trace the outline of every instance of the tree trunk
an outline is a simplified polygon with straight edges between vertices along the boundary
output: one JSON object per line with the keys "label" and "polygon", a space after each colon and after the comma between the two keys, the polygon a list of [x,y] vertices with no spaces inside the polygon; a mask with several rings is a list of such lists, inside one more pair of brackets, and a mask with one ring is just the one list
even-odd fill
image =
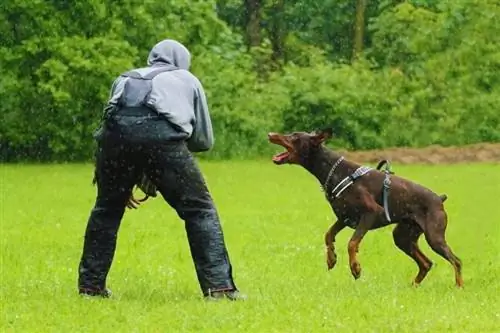
{"label": "tree trunk", "polygon": [[261,0],[245,0],[246,18],[246,30],[247,44],[249,48],[261,45],[261,32],[260,28],[261,14]]}
{"label": "tree trunk", "polygon": [[353,60],[356,60],[363,51],[364,41],[365,16],[367,4],[367,0],[356,0],[356,15],[354,31],[354,37]]}
{"label": "tree trunk", "polygon": [[272,9],[272,17],[273,17],[269,33],[273,51],[272,58],[273,61],[277,62],[281,60],[285,61],[285,48],[284,41],[287,33],[285,23],[285,15],[284,0],[277,0],[275,4]]}

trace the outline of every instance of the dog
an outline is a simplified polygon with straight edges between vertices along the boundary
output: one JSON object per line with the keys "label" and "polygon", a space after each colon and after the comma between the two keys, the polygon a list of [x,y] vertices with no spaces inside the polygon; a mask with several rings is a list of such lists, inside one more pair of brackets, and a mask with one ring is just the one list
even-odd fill
{"label": "dog", "polygon": [[337,258],[334,245],[336,235],[346,227],[353,228],[354,232],[348,243],[349,264],[351,273],[356,281],[361,275],[361,266],[357,258],[360,243],[368,231],[396,224],[392,234],[395,246],[415,261],[419,269],[418,273],[413,282],[416,287],[423,281],[433,264],[419,248],[418,239],[423,233],[427,242],[434,251],[449,262],[454,268],[456,287],[463,287],[462,262],[452,251],[445,239],[445,233],[448,218],[443,204],[447,196],[437,194],[425,187],[409,180],[396,176],[389,170],[381,171],[382,166],[389,163],[383,159],[375,169],[352,162],[325,146],[324,142],[332,136],[331,128],[315,132],[295,132],[288,134],[268,133],[269,142],[283,147],[287,150],[272,157],[276,165],[291,164],[300,165],[317,178],[332,209],[338,219],[325,233],[326,259],[328,271],[336,266]]}

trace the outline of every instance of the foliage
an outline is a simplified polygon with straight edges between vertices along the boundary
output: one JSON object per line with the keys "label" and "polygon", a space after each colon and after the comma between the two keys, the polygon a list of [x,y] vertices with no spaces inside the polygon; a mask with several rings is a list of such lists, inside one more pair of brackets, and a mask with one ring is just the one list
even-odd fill
{"label": "foliage", "polygon": [[266,142],[266,133],[270,131],[309,130],[331,124],[338,139],[334,144],[352,149],[365,149],[395,146],[458,145],[489,141],[500,141],[500,70],[500,7],[495,0],[466,0],[458,2],[441,2],[430,0],[397,1],[391,0],[370,1],[366,10],[366,29],[364,53],[360,59],[352,63],[353,27],[356,7],[354,1],[316,1],[303,0],[292,3],[277,0],[261,2],[259,20],[261,45],[248,47],[246,39],[248,19],[244,0],[205,1],[201,0],[147,1],[141,4],[131,0],[111,1],[84,0],[72,5],[55,1],[36,1],[6,0],[0,6],[0,62],[2,69],[0,80],[0,110],[3,120],[0,124],[0,159],[4,161],[29,160],[89,160],[94,148],[92,133],[97,126],[114,76],[135,66],[143,66],[150,48],[162,38],[174,38],[186,44],[193,54],[193,71],[206,87],[216,135],[216,146],[211,153],[201,155],[214,158],[255,157],[272,149]]}

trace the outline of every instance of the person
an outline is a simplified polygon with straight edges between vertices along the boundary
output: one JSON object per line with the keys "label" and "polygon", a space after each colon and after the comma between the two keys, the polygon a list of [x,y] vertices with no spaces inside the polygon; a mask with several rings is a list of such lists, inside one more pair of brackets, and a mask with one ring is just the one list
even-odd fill
{"label": "person", "polygon": [[95,166],[95,181],[97,185],[97,197],[89,218],[84,237],[83,251],[78,268],[78,287],[80,295],[110,297],[112,292],[105,283],[114,257],[119,227],[134,186],[144,175],[152,182],[166,202],[173,208],[184,222],[191,254],[199,284],[204,297],[208,299],[220,299],[241,300],[247,298],[236,287],[220,221],[219,215],[201,172],[192,153],[209,151],[215,142],[205,93],[201,82],[190,72],[191,54],[185,46],[176,40],[167,39],[156,44],[150,51],[147,62],[148,66],[132,70],[117,77],[112,86],[109,100],[104,110],[102,124],[94,135],[97,142]]}

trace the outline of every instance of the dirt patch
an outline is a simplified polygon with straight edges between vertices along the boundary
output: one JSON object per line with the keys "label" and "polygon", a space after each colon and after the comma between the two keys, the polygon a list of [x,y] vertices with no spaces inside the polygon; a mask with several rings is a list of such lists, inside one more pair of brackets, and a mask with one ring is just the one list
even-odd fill
{"label": "dirt patch", "polygon": [[407,164],[449,164],[479,162],[487,162],[500,163],[500,143],[484,143],[458,147],[451,147],[431,146],[424,148],[394,148],[381,150],[363,151],[341,151],[346,158],[354,160],[358,162],[371,163],[376,163],[382,159],[389,159],[392,163]]}

